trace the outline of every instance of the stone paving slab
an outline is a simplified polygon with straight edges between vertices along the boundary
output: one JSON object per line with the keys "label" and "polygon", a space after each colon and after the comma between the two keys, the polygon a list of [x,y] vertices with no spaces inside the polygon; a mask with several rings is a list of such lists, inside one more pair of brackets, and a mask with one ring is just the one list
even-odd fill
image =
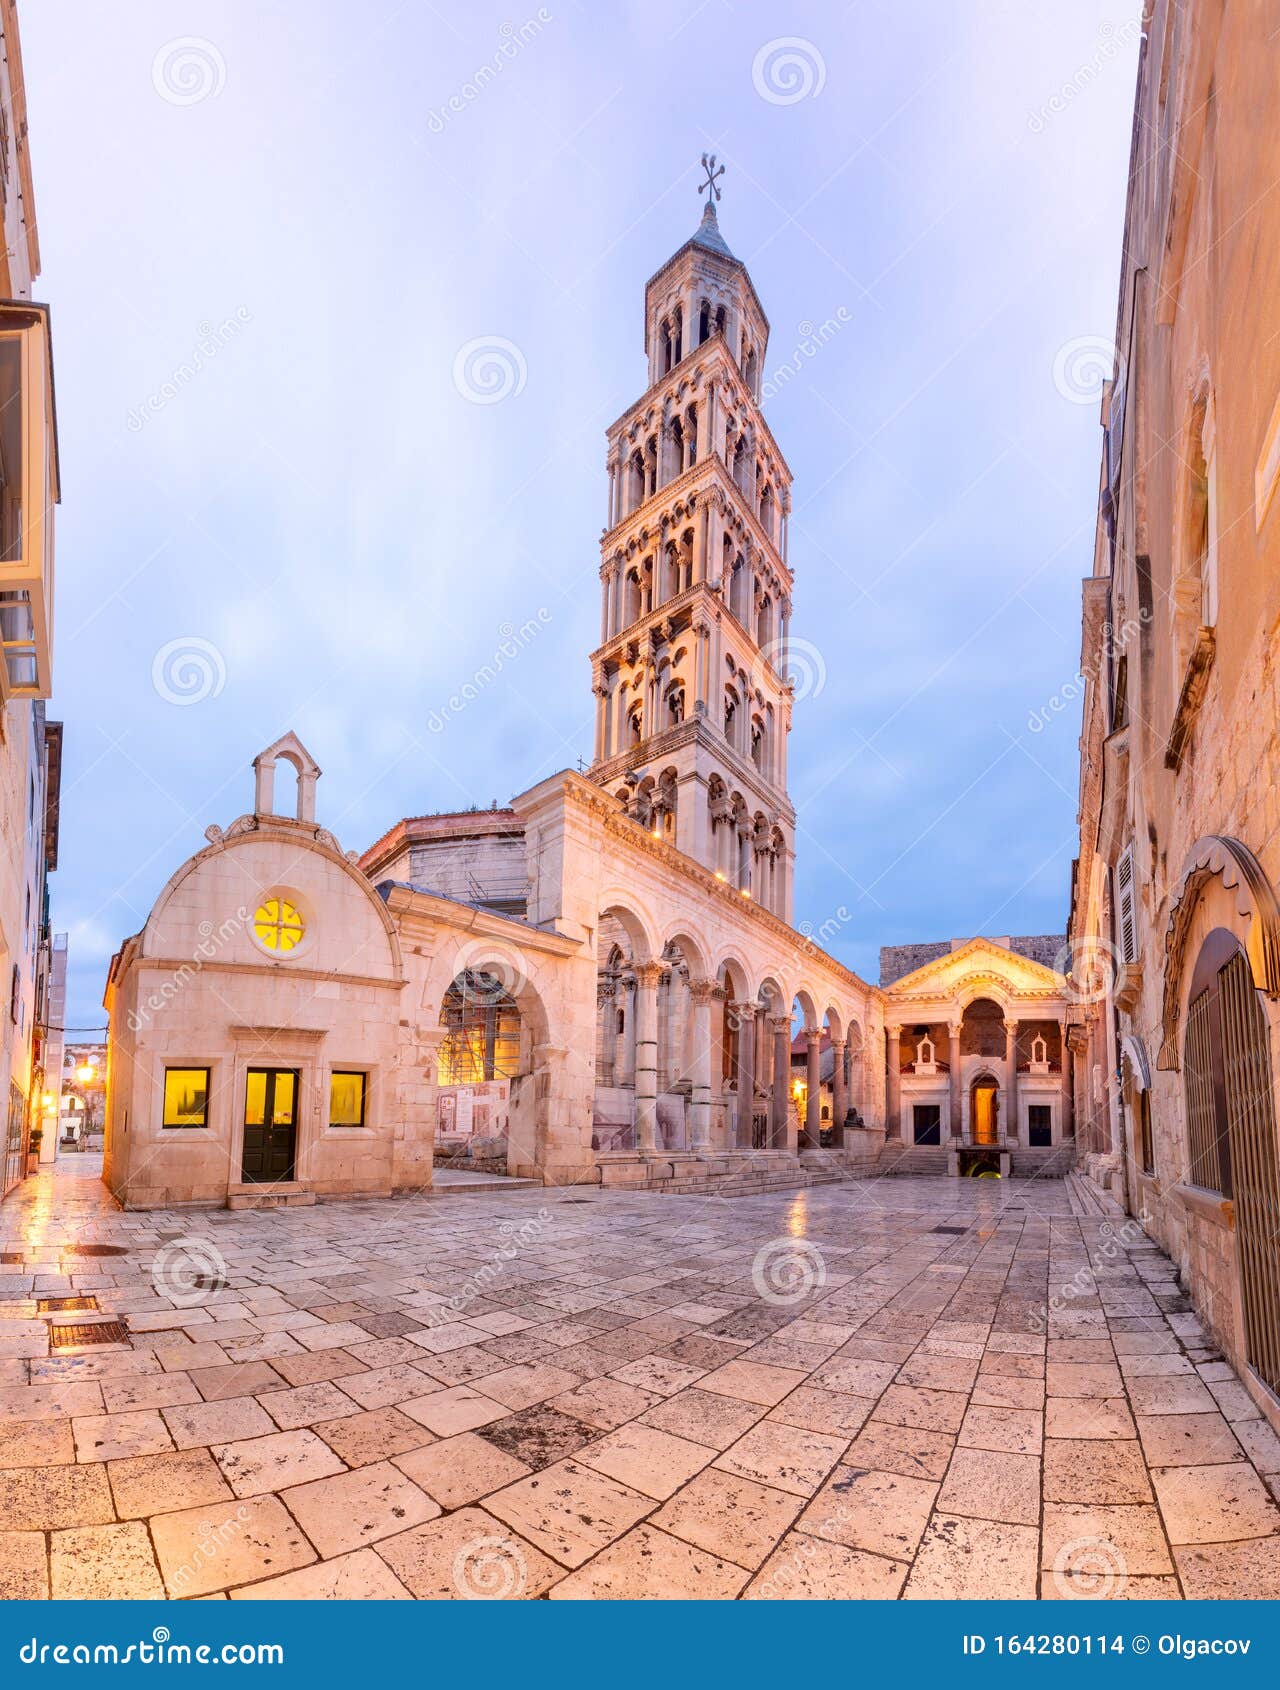
{"label": "stone paving slab", "polygon": [[[40,1175],[0,1208],[0,1240],[23,1259],[6,1267],[0,1325],[0,1597],[219,1597],[332,1599],[580,1598],[831,1599],[1280,1597],[1280,1438],[1197,1322],[1167,1258],[1131,1223],[1074,1214],[1062,1182],[965,1182],[905,1177],[735,1198],[522,1191],[337,1203],[280,1211],[121,1214],[96,1182]],[[93,1295],[99,1317],[124,1319],[127,1342],[53,1355],[37,1296]],[[82,1258],[69,1245],[115,1244],[121,1256]],[[211,1282],[203,1290],[181,1271],[185,1253]]]}

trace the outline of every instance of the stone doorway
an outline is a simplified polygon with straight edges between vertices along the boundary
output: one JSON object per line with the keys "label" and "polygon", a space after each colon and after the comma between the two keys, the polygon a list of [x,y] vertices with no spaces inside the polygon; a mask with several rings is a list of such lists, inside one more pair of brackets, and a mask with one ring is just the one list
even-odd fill
{"label": "stone doorway", "polygon": [[971,1141],[975,1146],[995,1146],[998,1141],[998,1088],[994,1079],[988,1075],[976,1080],[972,1086],[970,1103]]}

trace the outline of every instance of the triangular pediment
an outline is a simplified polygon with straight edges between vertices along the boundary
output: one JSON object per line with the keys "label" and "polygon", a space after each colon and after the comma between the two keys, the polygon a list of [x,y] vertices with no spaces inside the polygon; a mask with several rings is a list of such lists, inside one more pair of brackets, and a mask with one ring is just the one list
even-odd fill
{"label": "triangular pediment", "polygon": [[890,997],[908,996],[913,997],[963,995],[970,996],[986,982],[1003,992],[1060,995],[1066,991],[1066,978],[1055,970],[983,937],[976,937],[896,980],[888,989]]}

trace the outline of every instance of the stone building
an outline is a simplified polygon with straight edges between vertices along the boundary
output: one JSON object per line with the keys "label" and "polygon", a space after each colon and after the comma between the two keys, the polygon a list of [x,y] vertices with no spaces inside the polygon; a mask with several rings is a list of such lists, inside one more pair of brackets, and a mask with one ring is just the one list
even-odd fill
{"label": "stone building", "polygon": [[61,725],[46,720],[46,703],[52,690],[53,512],[59,493],[48,309],[30,298],[40,265],[28,142],[21,52],[14,0],[0,0],[0,211],[5,239],[0,244],[0,1002],[0,1117],[5,1122],[0,1194],[7,1192],[26,1174],[31,1128],[42,1123],[46,1077],[47,987],[51,957],[46,890],[47,873],[56,865]]}
{"label": "stone building", "polygon": [[1117,315],[1117,364],[1103,404],[1103,458],[1093,574],[1084,584],[1082,672],[1086,685],[1081,753],[1081,833],[1069,928],[1084,1004],[1076,1037],[1086,1084],[1077,1089],[1077,1132],[1087,1168],[1118,1194],[1178,1263],[1199,1308],[1264,1409],[1280,1424],[1280,1179],[1275,1094],[1280,998],[1280,498],[1280,348],[1273,305],[1280,285],[1280,208],[1263,189],[1280,174],[1280,128],[1274,120],[1280,37],[1259,27],[1259,10],[1208,0],[1154,0],[1146,5]]}
{"label": "stone building", "polygon": [[[1071,1065],[1066,1059],[1071,993],[1066,977],[1028,952],[1062,956],[1064,941],[1050,938],[997,940],[979,937],[940,945],[892,947],[882,950],[882,985],[888,988],[885,1010],[887,1065],[887,1165],[902,1171],[1036,1175],[1064,1170],[1074,1160]],[[897,972],[904,960],[910,971]]]}

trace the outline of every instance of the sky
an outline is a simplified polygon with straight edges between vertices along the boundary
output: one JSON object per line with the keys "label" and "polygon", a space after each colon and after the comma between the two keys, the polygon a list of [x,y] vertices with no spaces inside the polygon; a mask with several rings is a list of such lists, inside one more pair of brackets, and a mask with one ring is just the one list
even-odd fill
{"label": "sky", "polygon": [[[52,305],[63,488],[58,528],[54,717],[66,721],[60,860],[51,884],[54,928],[70,933],[68,1025],[99,1028],[106,966],[207,828],[252,809],[252,757],[292,727],[321,763],[317,819],[359,850],[403,816],[501,802],[593,751],[589,654],[599,634],[598,540],[606,516],[605,427],[643,392],[643,284],[697,227],[701,152],[725,164],[720,230],[748,267],[771,323],[764,414],[793,471],[794,680],[789,789],[798,812],[795,921],[871,981],[882,944],[1064,930],[1075,841],[1080,582],[1092,569],[1102,376],[1110,367],[1138,36],[1136,0],[895,0],[765,5],[746,0],[365,1],[68,0],[20,10],[43,271],[36,293]],[[505,647],[515,649],[460,710],[448,704]]]}

